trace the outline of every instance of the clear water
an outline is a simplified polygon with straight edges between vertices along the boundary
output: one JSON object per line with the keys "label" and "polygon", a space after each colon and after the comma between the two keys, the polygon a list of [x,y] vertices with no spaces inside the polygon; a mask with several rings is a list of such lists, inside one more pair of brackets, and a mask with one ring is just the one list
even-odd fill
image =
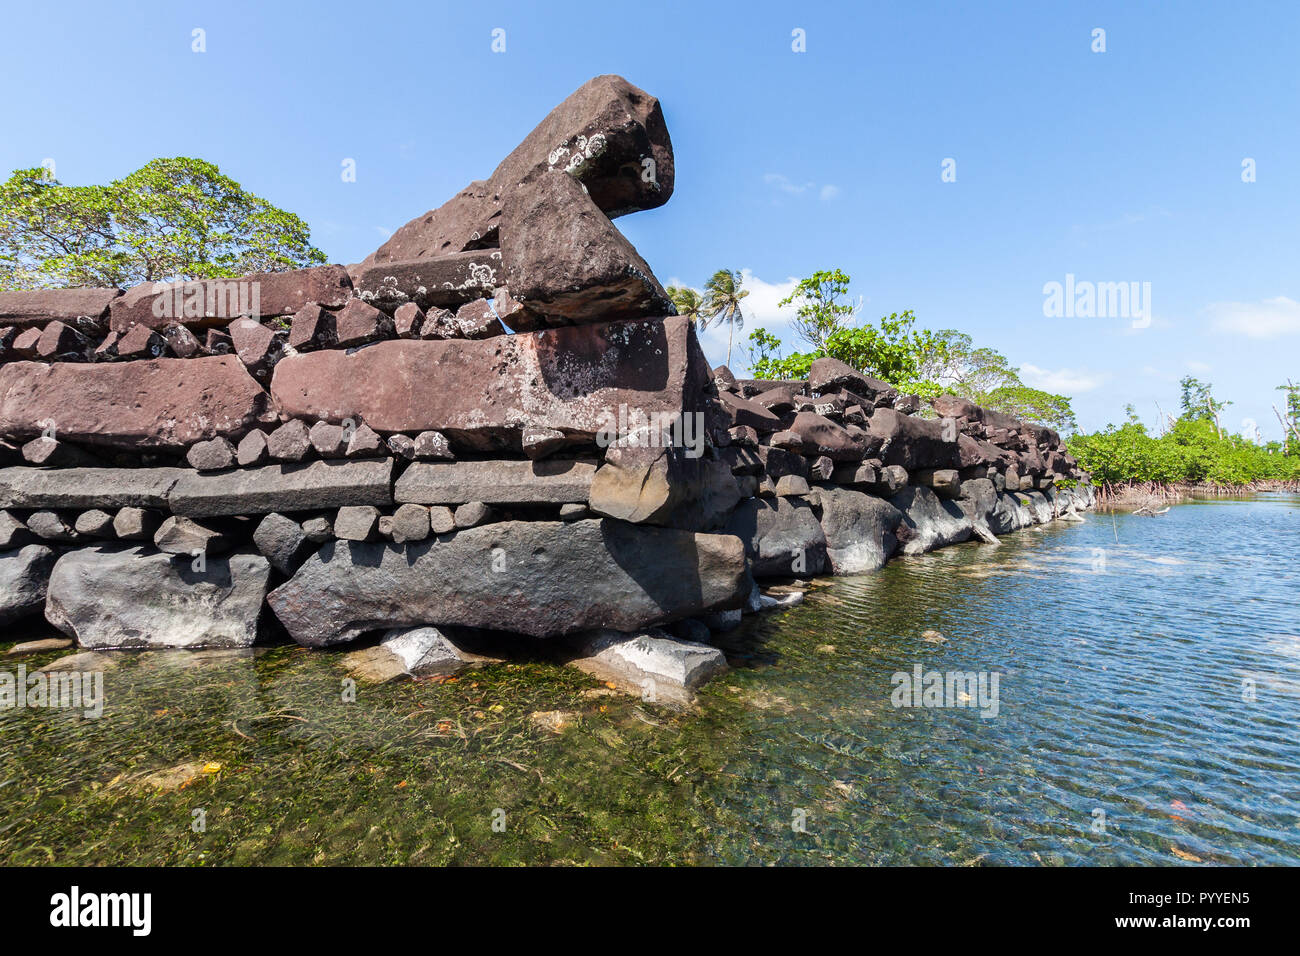
{"label": "clear water", "polygon": [[[277,647],[252,655],[125,654],[105,678],[109,706],[100,721],[51,711],[0,711],[0,863],[568,863],[1279,864],[1300,862],[1300,498],[1275,495],[1180,505],[1160,518],[1090,515],[1086,524],[1057,523],[1006,537],[999,548],[970,544],[892,563],[877,575],[816,581],[800,607],[755,618],[725,640],[733,671],[707,687],[696,709],[682,714],[603,693],[596,681],[544,659],[494,666],[455,681],[361,687],[356,703],[342,701],[340,655]],[[998,716],[984,718],[973,706],[895,708],[892,677],[919,664],[925,670],[997,673]],[[573,725],[558,735],[536,725],[532,713],[570,711]],[[188,764],[185,786],[156,789],[147,775]]]}

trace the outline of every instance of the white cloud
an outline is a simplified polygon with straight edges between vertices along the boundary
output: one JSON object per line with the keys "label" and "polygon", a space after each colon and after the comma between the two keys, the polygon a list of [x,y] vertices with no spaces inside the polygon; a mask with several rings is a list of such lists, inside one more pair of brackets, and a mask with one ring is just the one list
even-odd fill
{"label": "white cloud", "polygon": [[782,174],[770,172],[764,175],[763,182],[781,192],[791,195],[802,195],[815,190],[822,201],[829,201],[838,198],[841,194],[841,189],[836,185],[827,183],[820,186],[811,181],[799,183]]}
{"label": "white cloud", "polygon": [[813,188],[815,184],[811,182],[800,184],[794,183],[787,177],[778,173],[766,173],[764,177],[764,182],[784,192],[797,195],[802,194]]}
{"label": "white cloud", "polygon": [[1292,334],[1300,333],[1300,303],[1285,296],[1281,296],[1254,303],[1228,302],[1213,303],[1206,307],[1217,330],[1240,334],[1250,338],[1263,339]]}
{"label": "white cloud", "polygon": [[1207,363],[1195,360],[1189,360],[1186,364],[1187,369],[1192,372],[1205,373],[1210,371],[1212,367]]}
{"label": "white cloud", "polygon": [[1073,395],[1093,390],[1100,386],[1105,380],[1106,376],[1081,370],[1062,369],[1054,370],[1040,368],[1031,364],[1021,365],[1021,370],[1026,382],[1033,387],[1057,394]]}

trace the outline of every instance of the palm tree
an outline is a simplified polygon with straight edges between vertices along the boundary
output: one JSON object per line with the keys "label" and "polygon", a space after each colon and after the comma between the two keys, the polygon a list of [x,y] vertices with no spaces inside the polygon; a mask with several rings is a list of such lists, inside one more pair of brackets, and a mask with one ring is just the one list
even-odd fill
{"label": "palm tree", "polygon": [[679,315],[686,317],[694,324],[698,324],[700,329],[706,328],[710,317],[704,314],[705,301],[703,295],[698,291],[690,287],[669,286],[666,291],[669,297],[676,307]]}
{"label": "palm tree", "polygon": [[727,364],[730,365],[734,329],[743,328],[743,313],[740,302],[749,292],[741,288],[743,279],[739,271],[720,269],[706,282],[704,313],[709,321],[717,319],[728,325],[729,330]]}

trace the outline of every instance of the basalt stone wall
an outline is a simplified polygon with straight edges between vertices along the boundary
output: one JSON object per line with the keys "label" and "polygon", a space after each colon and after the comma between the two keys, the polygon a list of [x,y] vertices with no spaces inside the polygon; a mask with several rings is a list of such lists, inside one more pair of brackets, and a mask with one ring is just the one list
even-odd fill
{"label": "basalt stone wall", "polygon": [[691,642],[768,604],[754,579],[873,570],[890,557],[978,537],[983,540],[1090,505],[1086,482],[1064,491],[1056,483],[1083,478],[1055,433],[946,396],[923,416],[920,402],[829,358],[816,361],[806,381],[747,381],[708,367],[691,322],[676,315],[660,283],[610,218],[665,203],[673,188],[673,153],[658,102],[618,77],[596,77],[554,110],[491,175],[404,227],[364,263],[196,282],[0,294],[0,626],[38,613],[86,647],[245,646],[280,634],[317,648],[385,632],[413,670],[412,643],[488,631],[577,640],[602,673],[625,659],[636,673],[715,674],[721,655]]}

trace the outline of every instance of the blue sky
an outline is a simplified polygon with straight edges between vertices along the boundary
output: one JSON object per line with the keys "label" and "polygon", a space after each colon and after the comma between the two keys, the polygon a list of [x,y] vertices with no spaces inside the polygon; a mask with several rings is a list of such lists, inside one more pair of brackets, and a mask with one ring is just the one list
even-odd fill
{"label": "blue sky", "polygon": [[[315,242],[334,262],[353,263],[371,252],[392,230],[489,172],[548,110],[593,74],[617,72],[661,99],[676,152],[677,190],[667,206],[616,220],[663,281],[699,285],[718,267],[744,269],[751,292],[748,327],[785,325],[775,305],[797,278],[826,267],[849,272],[866,317],[912,308],[926,328],[957,328],[1010,356],[1030,383],[1070,394],[1085,429],[1120,420],[1130,401],[1149,424],[1177,405],[1179,377],[1189,373],[1214,382],[1234,431],[1250,418],[1267,438],[1279,437],[1273,386],[1300,377],[1300,116],[1295,58],[1300,9],[1295,3],[703,3],[699,2],[375,3],[176,3],[11,5],[4,16],[9,42],[0,66],[6,97],[0,159],[6,170],[54,160],[61,181],[80,184],[117,179],[157,156],[192,155],[212,161],[245,187],[309,221]],[[1069,274],[1081,282],[1150,282],[1153,319],[1142,329],[1127,317],[1046,317],[1043,286]],[[715,364],[726,356],[725,331],[710,329],[703,340]],[[490,50],[494,28],[505,29],[505,53]],[[941,163],[955,160],[956,182],[941,182]],[[205,30],[206,53],[191,52],[195,28]],[[343,160],[356,160],[356,182],[341,180]],[[793,30],[804,30],[807,52],[792,51]],[[1256,182],[1241,181],[1246,158],[1255,160]],[[1096,28],[1105,29],[1105,53],[1092,52]]]}

